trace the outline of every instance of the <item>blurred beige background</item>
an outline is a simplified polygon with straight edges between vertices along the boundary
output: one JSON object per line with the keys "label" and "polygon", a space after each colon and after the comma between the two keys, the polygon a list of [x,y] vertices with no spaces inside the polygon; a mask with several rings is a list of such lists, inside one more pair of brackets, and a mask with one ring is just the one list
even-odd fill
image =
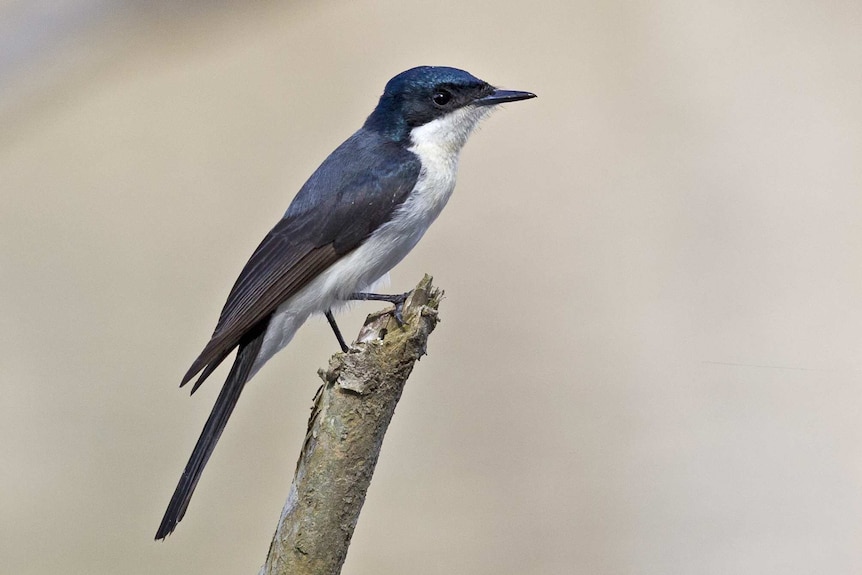
{"label": "blurred beige background", "polygon": [[[316,318],[248,387],[176,533],[163,544],[151,539],[226,372],[221,370],[192,398],[175,386],[209,335],[228,290],[245,260],[319,161],[363,122],[390,76],[418,64],[456,65],[503,87],[535,91],[539,99],[511,105],[488,120],[463,153],[459,184],[451,203],[417,249],[392,273],[393,289],[408,289],[427,271],[446,291],[441,322],[399,405],[344,571],[355,574],[666,574],[861,573],[862,565],[862,3],[845,2],[439,2],[193,3],[17,0],[0,3],[0,378],[0,572],[11,574],[256,573],[263,560],[291,480],[320,366],[338,349],[325,321]],[[362,305],[340,322],[353,335],[373,305]]]}

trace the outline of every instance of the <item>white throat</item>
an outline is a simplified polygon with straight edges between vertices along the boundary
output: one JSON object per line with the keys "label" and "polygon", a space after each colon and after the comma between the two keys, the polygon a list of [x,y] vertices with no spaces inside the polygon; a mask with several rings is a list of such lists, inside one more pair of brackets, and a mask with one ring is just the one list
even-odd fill
{"label": "white throat", "polygon": [[440,156],[445,155],[457,157],[472,132],[478,123],[491,112],[493,106],[477,106],[468,105],[439,118],[411,130],[410,137],[412,144],[411,150],[422,158],[426,155]]}
{"label": "white throat", "polygon": [[408,149],[419,157],[422,166],[418,183],[400,211],[405,215],[409,214],[424,231],[439,214],[447,202],[455,186],[459,154],[469,136],[480,120],[490,112],[489,107],[466,106],[411,130],[410,136],[412,144]]}

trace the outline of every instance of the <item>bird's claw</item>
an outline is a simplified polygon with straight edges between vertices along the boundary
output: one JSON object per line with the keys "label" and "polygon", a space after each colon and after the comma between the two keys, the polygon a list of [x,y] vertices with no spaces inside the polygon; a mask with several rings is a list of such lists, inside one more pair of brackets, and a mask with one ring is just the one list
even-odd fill
{"label": "bird's claw", "polygon": [[393,316],[395,320],[399,327],[403,327],[404,323],[402,314],[404,302],[403,299],[400,303],[396,303],[393,312]]}
{"label": "bird's claw", "polygon": [[404,323],[403,314],[403,308],[408,296],[409,296],[410,292],[405,292],[405,293],[393,296],[393,300],[392,302],[394,305],[393,316],[395,320],[399,327],[403,327]]}

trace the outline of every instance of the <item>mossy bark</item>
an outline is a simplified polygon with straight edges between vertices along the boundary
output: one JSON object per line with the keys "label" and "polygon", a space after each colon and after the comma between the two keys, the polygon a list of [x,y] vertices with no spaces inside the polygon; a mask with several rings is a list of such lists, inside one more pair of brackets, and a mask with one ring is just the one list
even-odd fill
{"label": "mossy bark", "polygon": [[432,286],[432,278],[426,275],[409,296],[403,307],[403,325],[399,326],[389,311],[370,315],[350,351],[333,355],[326,370],[318,371],[324,383],[316,395],[307,433],[287,500],[260,575],[334,575],[340,573],[379,454],[385,433],[403,389],[416,361],[425,353],[428,336],[438,322],[437,311],[442,292]]}

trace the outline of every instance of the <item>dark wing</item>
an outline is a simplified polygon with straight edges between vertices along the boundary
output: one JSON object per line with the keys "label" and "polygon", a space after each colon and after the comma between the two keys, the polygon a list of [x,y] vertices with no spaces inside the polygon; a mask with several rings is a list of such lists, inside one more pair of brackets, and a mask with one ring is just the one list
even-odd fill
{"label": "dark wing", "polygon": [[193,387],[193,392],[231,352],[248,332],[269,318],[276,308],[343,256],[357,247],[378,227],[390,219],[395,209],[405,200],[418,179],[421,165],[416,155],[372,132],[360,130],[332,153],[300,190],[284,217],[267,235],[246,264],[229,295],[211,339],[183,378],[181,387],[200,372],[201,376]]}
{"label": "dark wing", "polygon": [[265,334],[265,326],[261,326],[251,332],[240,341],[237,355],[231,370],[209,416],[170,501],[156,534],[156,540],[163,539],[172,532],[187,510],[189,503],[203,470],[211,455],[241,394],[261,347]]}

